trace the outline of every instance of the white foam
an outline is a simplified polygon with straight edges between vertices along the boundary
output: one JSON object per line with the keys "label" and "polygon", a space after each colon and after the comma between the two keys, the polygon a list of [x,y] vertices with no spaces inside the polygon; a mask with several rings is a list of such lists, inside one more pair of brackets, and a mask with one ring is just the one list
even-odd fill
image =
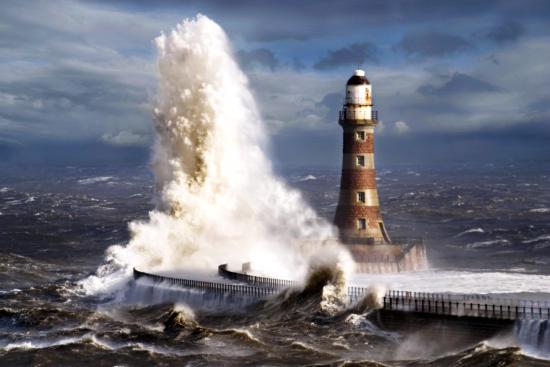
{"label": "white foam", "polygon": [[297,182],[301,182],[315,180],[318,178],[316,177],[315,176],[310,174],[310,175],[305,176],[298,179],[297,178]]}
{"label": "white foam", "polygon": [[530,209],[529,212],[534,213],[550,213],[550,208],[533,208],[535,209]]}
{"label": "white foam", "polygon": [[353,274],[350,281],[352,285],[370,286],[375,285],[384,286],[388,289],[422,292],[443,292],[475,294],[518,293],[541,293],[550,294],[549,286],[550,280],[550,275],[542,275],[504,272],[482,272],[435,270],[428,271],[382,274]]}
{"label": "white foam", "polygon": [[533,239],[521,241],[523,242],[521,243],[528,244],[543,241],[549,241],[550,239],[550,235],[543,235],[538,237],[537,237]]}
{"label": "white foam", "polygon": [[472,249],[482,248],[489,247],[497,245],[510,245],[509,241],[505,239],[496,239],[498,240],[493,240],[477,242],[468,244],[466,246],[467,248]]}
{"label": "white foam", "polygon": [[84,179],[81,179],[77,181],[80,184],[84,184],[84,185],[108,181],[114,178],[111,176],[99,176],[97,177],[92,177]]}
{"label": "white foam", "polygon": [[477,227],[479,228],[472,228],[464,231],[454,236],[455,238],[459,238],[467,234],[476,233],[485,233],[485,231],[481,228]]}
{"label": "white foam", "polygon": [[4,349],[2,350],[9,351],[15,349],[42,349],[57,346],[59,346],[77,343],[85,340],[89,340],[91,338],[87,335],[78,337],[68,338],[40,339],[26,340],[15,342],[8,343],[0,348]]}

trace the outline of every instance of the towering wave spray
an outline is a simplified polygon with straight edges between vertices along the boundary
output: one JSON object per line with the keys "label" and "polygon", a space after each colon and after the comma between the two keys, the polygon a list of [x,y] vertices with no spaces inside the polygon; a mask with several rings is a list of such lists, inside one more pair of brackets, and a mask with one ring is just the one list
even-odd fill
{"label": "towering wave spray", "polygon": [[[156,134],[152,163],[155,176],[156,209],[150,212],[148,222],[135,221],[130,224],[131,240],[126,246],[113,246],[108,251],[108,263],[102,271],[111,272],[115,269],[125,269],[126,274],[132,266],[146,270],[160,270],[200,268],[214,269],[219,263],[251,261],[256,269],[275,276],[292,277],[305,270],[309,255],[319,251],[319,247],[334,247],[325,241],[335,237],[332,226],[320,218],[303,200],[298,192],[290,189],[273,174],[270,163],[265,154],[266,131],[249,88],[247,79],[235,61],[226,36],[221,27],[205,16],[199,15],[195,19],[182,21],[169,35],[162,35],[155,40],[158,51],[159,90],[154,113],[154,126]],[[347,253],[332,248],[329,257],[346,257]]]}

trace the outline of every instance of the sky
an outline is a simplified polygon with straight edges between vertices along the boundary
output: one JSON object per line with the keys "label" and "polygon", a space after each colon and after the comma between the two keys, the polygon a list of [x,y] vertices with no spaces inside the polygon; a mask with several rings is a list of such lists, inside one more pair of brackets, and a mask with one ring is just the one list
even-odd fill
{"label": "sky", "polygon": [[163,32],[167,32],[182,20],[202,13],[221,25],[230,38],[235,55],[249,79],[270,137],[269,153],[278,167],[339,167],[342,132],[337,122],[346,81],[356,68],[363,68],[373,86],[373,99],[381,121],[377,131],[377,162],[384,164],[420,164],[468,162],[549,162],[550,156],[550,75],[547,66],[550,55],[550,2],[542,0],[502,1],[430,1],[424,0],[364,1],[259,1],[255,0],[209,1],[3,1],[0,16],[0,158],[5,162],[70,162],[76,164],[119,162],[146,162],[152,140],[151,113],[156,91],[155,47],[152,40]]}

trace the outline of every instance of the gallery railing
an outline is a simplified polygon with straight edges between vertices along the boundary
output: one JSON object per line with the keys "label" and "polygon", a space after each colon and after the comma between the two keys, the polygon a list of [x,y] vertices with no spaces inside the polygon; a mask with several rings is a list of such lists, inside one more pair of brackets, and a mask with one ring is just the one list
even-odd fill
{"label": "gallery railing", "polygon": [[378,121],[378,111],[374,110],[370,111],[371,112],[363,111],[345,110],[341,110],[339,113],[339,119],[342,120],[357,120],[374,121]]}

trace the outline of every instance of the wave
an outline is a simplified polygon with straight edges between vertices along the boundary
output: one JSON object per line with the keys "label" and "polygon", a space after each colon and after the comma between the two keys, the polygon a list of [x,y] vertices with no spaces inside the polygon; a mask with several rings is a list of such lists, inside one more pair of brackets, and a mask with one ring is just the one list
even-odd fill
{"label": "wave", "polygon": [[550,235],[541,235],[543,236],[535,237],[537,238],[522,241],[522,243],[527,244],[529,244],[544,241],[550,241]]}
{"label": "wave", "polygon": [[478,227],[476,228],[472,228],[459,233],[460,234],[455,235],[454,238],[459,238],[465,235],[475,233],[485,233],[485,232],[482,228]]}
{"label": "wave", "polygon": [[550,208],[533,208],[535,209],[530,209],[529,212],[534,213],[550,213]]}
{"label": "wave", "polygon": [[112,176],[98,176],[96,177],[91,177],[89,178],[81,179],[77,181],[79,184],[86,185],[102,182],[106,182],[111,180],[115,178]]}
{"label": "wave", "polygon": [[42,349],[59,346],[78,343],[82,342],[86,340],[91,340],[91,335],[82,335],[84,336],[74,337],[53,338],[49,339],[45,338],[39,339],[25,340],[13,342],[8,343],[4,345],[0,345],[0,348],[6,351],[10,351],[16,349],[22,349],[26,350],[33,349]]}
{"label": "wave", "polygon": [[510,241],[509,241],[505,239],[495,239],[497,240],[482,241],[478,242],[470,243],[466,245],[466,248],[471,249],[475,249],[491,247],[496,246],[506,246],[510,245]]}
{"label": "wave", "polygon": [[296,180],[296,182],[302,182],[306,181],[317,180],[317,177],[313,175],[309,174],[309,175],[301,177]]}
{"label": "wave", "polygon": [[214,330],[215,333],[219,335],[227,335],[238,339],[245,342],[246,344],[250,344],[256,346],[266,346],[266,344],[257,337],[250,331],[246,329],[239,328],[239,329],[232,328],[230,329]]}
{"label": "wave", "polygon": [[[170,33],[157,37],[159,85],[153,120],[156,136],[151,165],[155,176],[155,209],[150,212],[148,220],[130,222],[130,241],[125,245],[112,246],[108,249],[104,265],[98,271],[97,280],[82,283],[89,293],[104,290],[103,282],[118,283],[101,279],[112,275],[119,280],[121,273],[128,275],[133,267],[154,272],[177,268],[196,269],[215,269],[219,264],[251,262],[264,273],[282,278],[301,278],[307,273],[309,259],[323,251],[327,257],[334,246],[339,246],[335,228],[309,206],[298,191],[292,189],[280,178],[276,176],[265,152],[266,129],[258,111],[246,77],[235,60],[227,36],[220,26],[205,16],[199,15],[194,19],[186,19]],[[84,179],[79,183],[94,183],[111,176]]]}

